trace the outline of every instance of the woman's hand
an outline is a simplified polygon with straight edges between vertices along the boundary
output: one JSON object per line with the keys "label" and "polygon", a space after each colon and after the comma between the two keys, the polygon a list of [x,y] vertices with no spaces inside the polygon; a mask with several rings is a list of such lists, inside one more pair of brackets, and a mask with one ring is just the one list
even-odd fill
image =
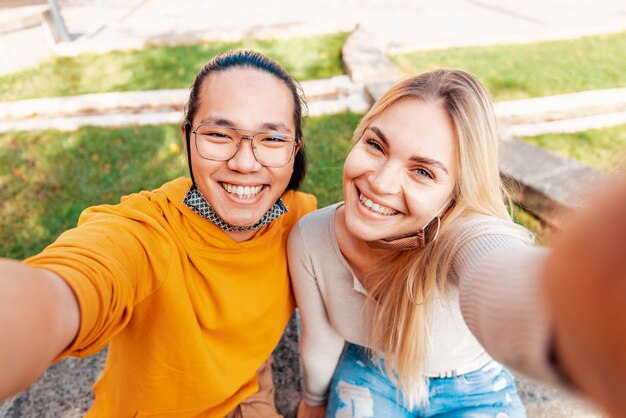
{"label": "woman's hand", "polygon": [[297,411],[297,418],[324,418],[326,413],[326,405],[316,406],[311,406],[307,405],[303,399],[299,405]]}
{"label": "woman's hand", "polygon": [[559,365],[576,386],[607,409],[614,416],[622,416],[626,410],[626,397],[624,391],[626,387],[626,176],[612,184],[568,225],[555,239],[553,251],[548,258],[545,271],[545,283],[549,308],[552,312],[554,324],[554,346]]}

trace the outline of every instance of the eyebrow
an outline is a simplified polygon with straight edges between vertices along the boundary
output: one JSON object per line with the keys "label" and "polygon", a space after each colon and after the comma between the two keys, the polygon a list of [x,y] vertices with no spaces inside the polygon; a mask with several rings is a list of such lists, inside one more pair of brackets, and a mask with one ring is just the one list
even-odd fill
{"label": "eyebrow", "polygon": [[[220,126],[224,126],[237,129],[241,129],[247,132],[247,129],[240,128],[236,127],[234,123],[228,119],[220,118],[216,118],[212,116],[208,116],[199,121],[200,125],[204,124],[208,124]],[[281,122],[266,122],[261,125],[262,131],[271,131],[286,132],[291,135],[293,135],[292,130],[285,124]]]}
{"label": "eyebrow", "polygon": [[[427,165],[438,168],[447,174],[445,175],[449,174],[447,169],[442,163],[437,160],[421,156],[412,156],[408,159],[414,162]],[[387,138],[384,134],[379,128],[374,126],[370,126],[365,130],[372,130],[381,140],[389,148],[389,142]]]}

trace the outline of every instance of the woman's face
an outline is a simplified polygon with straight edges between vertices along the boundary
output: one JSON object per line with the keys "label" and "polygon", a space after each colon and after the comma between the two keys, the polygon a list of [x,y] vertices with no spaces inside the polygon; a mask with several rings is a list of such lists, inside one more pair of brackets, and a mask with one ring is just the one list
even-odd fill
{"label": "woman's face", "polygon": [[[245,135],[252,135],[256,132],[271,132],[295,136],[293,95],[283,82],[272,75],[257,69],[235,68],[208,75],[202,86],[198,111],[192,123],[192,130],[203,124],[223,126],[248,131]],[[270,168],[260,165],[252,153],[251,141],[243,140],[236,154],[229,161],[214,161],[205,159],[198,155],[193,132],[190,140],[192,165],[197,186],[215,211],[229,224],[239,226],[247,226],[256,223],[284,192],[289,182],[293,170],[294,158],[285,166],[277,168]]]}
{"label": "woman's face", "polygon": [[458,175],[458,163],[456,139],[453,122],[448,114],[441,106],[414,98],[406,98],[393,104],[370,124],[349,154],[345,162],[343,180],[346,224],[349,231],[359,239],[369,241],[411,233],[425,226],[450,201]]}

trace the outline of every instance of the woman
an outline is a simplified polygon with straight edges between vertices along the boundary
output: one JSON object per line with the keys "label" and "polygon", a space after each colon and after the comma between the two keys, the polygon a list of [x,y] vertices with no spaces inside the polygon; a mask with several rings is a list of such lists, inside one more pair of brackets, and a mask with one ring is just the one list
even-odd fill
{"label": "woman", "polygon": [[[358,125],[353,138],[354,145],[345,162],[343,179],[344,201],[306,216],[292,230],[288,247],[290,270],[303,325],[301,349],[305,388],[304,399],[299,408],[299,417],[448,417],[472,416],[521,417],[526,416],[511,373],[493,360],[466,326],[464,318],[483,343],[499,333],[501,340],[492,344],[494,351],[513,351],[507,361],[516,366],[515,354],[524,351],[525,345],[549,335],[547,330],[522,331],[525,322],[517,314],[542,315],[540,304],[533,303],[534,290],[524,289],[518,276],[533,273],[531,260],[542,257],[542,251],[530,246],[530,233],[513,223],[507,210],[498,169],[498,139],[492,103],[485,89],[474,77],[462,71],[438,70],[400,82],[379,99]],[[502,324],[517,330],[516,339],[510,339]],[[521,302],[522,312],[512,310],[511,298]],[[543,370],[543,363],[537,359],[536,370]]]}
{"label": "woman", "polygon": [[153,191],[146,191],[123,198],[120,204],[91,207],[82,214],[77,228],[63,233],[55,243],[23,263],[0,259],[0,400],[32,383],[53,361],[67,355],[88,356],[110,345],[103,375],[94,387],[95,401],[87,417],[157,416],[162,417],[275,417],[269,358],[295,308],[289,281],[285,248],[288,231],[303,214],[315,209],[315,198],[296,191],[304,175],[305,163],[301,125],[302,106],[297,83],[277,62],[251,51],[236,51],[216,56],[203,67],[193,83],[181,128],[192,179],[178,178]]}

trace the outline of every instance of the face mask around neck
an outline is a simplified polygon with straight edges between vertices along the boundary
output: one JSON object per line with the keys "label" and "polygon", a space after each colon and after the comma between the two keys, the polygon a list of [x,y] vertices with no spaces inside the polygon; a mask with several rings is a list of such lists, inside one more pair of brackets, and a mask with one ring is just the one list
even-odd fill
{"label": "face mask around neck", "polygon": [[183,200],[184,204],[201,217],[213,223],[225,232],[234,231],[240,232],[259,229],[263,226],[275,220],[289,210],[280,197],[263,216],[260,220],[253,225],[247,226],[238,226],[232,225],[223,220],[215,210],[211,206],[194,183],[193,184]]}
{"label": "face mask around neck", "polygon": [[411,232],[403,235],[366,242],[370,248],[394,251],[403,251],[420,249],[433,242],[437,239],[441,228],[441,218],[446,211],[452,206],[453,200],[450,200],[437,212],[435,216],[422,227],[415,232]]}

